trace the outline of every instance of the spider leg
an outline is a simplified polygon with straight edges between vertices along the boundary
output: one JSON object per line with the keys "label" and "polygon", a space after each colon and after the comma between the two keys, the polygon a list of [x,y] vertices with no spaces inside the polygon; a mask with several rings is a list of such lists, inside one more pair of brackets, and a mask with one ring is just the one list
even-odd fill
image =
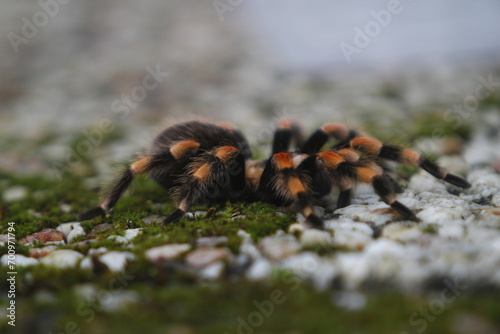
{"label": "spider leg", "polygon": [[354,138],[362,134],[354,130],[350,129],[346,126],[342,124],[336,123],[329,123],[324,125],[320,128],[315,131],[306,141],[302,147],[301,151],[306,154],[312,154],[320,152],[321,148],[326,144],[329,138],[334,138],[340,141],[333,148],[338,149],[348,147],[349,142]]}
{"label": "spider leg", "polygon": [[373,138],[356,138],[351,141],[351,147],[366,154],[384,159],[390,160],[416,167],[420,167],[432,175],[436,178],[462,188],[470,188],[471,184],[464,179],[456,175],[450,173],[445,169],[430,161],[416,152],[408,149],[390,145],[385,145]]}
{"label": "spider leg", "polygon": [[161,184],[166,186],[172,184],[172,178],[171,173],[173,169],[179,169],[179,164],[185,163],[189,157],[193,155],[200,145],[193,141],[182,141],[172,146],[166,153],[160,153],[149,156],[148,155],[139,157],[132,163],[130,167],[123,169],[119,177],[113,182],[111,186],[104,191],[100,205],[81,214],[77,218],[78,221],[88,220],[98,216],[103,215],[110,211],[115,205],[123,194],[131,184],[135,176],[148,173]]}
{"label": "spider leg", "polygon": [[324,228],[323,220],[314,213],[313,198],[310,190],[311,186],[311,173],[307,170],[315,167],[314,156],[304,159],[295,169],[293,160],[290,153],[282,152],[274,155],[267,161],[260,181],[258,190],[260,199],[278,205],[295,205],[299,211],[313,227],[320,229]]}
{"label": "spider leg", "polygon": [[181,177],[179,186],[175,188],[173,193],[177,208],[174,212],[164,219],[162,226],[178,220],[190,209],[192,205],[198,202],[214,202],[227,199],[238,199],[245,190],[246,186],[245,181],[245,163],[244,158],[237,148],[230,146],[221,146],[196,158],[192,163],[188,165],[186,174]]}
{"label": "spider leg", "polygon": [[107,194],[101,205],[91,209],[77,216],[77,221],[83,221],[91,219],[95,217],[103,215],[111,209],[125,190],[126,190],[133,180],[135,174],[134,173],[131,168],[127,168],[122,171],[120,176],[114,183],[111,189],[107,191]]}
{"label": "spider leg", "polygon": [[284,152],[288,152],[292,140],[294,140],[297,147],[301,147],[303,144],[303,138],[301,130],[299,125],[290,119],[284,119],[279,122],[274,135],[272,147],[272,153],[273,155],[277,153]]}
{"label": "spider leg", "polygon": [[387,180],[387,177],[379,166],[374,163],[359,162],[353,159],[354,155],[349,152],[347,157],[346,152],[341,151],[336,152],[330,151],[319,153],[317,156],[331,176],[337,183],[341,190],[337,205],[337,208],[341,208],[350,204],[353,182],[358,181],[372,185],[375,191],[384,202],[392,207],[396,211],[406,218],[412,220],[418,220],[414,213],[404,205],[396,200],[396,196],[392,190],[390,184]]}

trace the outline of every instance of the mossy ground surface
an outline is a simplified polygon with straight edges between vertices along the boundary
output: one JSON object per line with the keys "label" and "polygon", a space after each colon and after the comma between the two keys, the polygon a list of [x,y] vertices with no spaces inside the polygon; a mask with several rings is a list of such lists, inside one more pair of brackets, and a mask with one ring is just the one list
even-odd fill
{"label": "mossy ground surface", "polygon": [[[338,290],[315,291],[309,283],[300,281],[289,272],[278,273],[263,283],[250,282],[235,273],[216,283],[200,281],[189,271],[177,270],[174,263],[168,266],[154,265],[145,260],[144,253],[147,249],[167,243],[189,243],[194,246],[199,236],[228,236],[227,248],[238,255],[241,238],[236,233],[243,228],[256,241],[281,229],[286,230],[296,219],[295,213],[279,212],[272,206],[260,203],[228,203],[209,208],[205,207],[193,208],[209,212],[191,220],[186,218],[169,226],[148,225],[141,220],[150,215],[166,215],[175,209],[165,190],[146,178],[139,178],[110,215],[81,223],[87,233],[95,226],[104,223],[112,224],[112,228],[96,233],[98,241],[91,244],[72,244],[58,246],[86,254],[89,249],[102,246],[112,250],[124,250],[134,253],[136,260],[129,264],[123,274],[113,274],[106,270],[59,270],[42,266],[18,269],[16,297],[17,309],[16,327],[7,326],[5,318],[0,321],[1,332],[37,333],[307,333],[456,333],[459,328],[475,328],[500,326],[500,291],[466,291],[454,297],[452,302],[442,302],[443,287],[413,294],[369,287],[355,298],[367,298],[357,310],[351,310],[338,304],[347,292]],[[17,240],[46,228],[54,228],[65,222],[75,221],[76,214],[94,206],[98,199],[98,189],[86,186],[84,176],[95,176],[95,169],[90,160],[82,161],[85,175],[65,175],[61,181],[41,175],[23,176],[7,173],[0,173],[0,193],[14,186],[24,186],[28,191],[23,200],[7,203],[0,197],[0,235],[7,232],[8,222],[14,221]],[[404,132],[409,144],[418,137],[429,136],[430,122],[439,120],[426,117],[415,120],[412,132]],[[118,244],[105,238],[110,235],[122,235],[127,228],[144,228],[131,247]],[[368,122],[365,129],[387,142],[400,135]],[[466,139],[469,135],[469,129],[465,127],[461,130],[445,128],[445,136],[457,134]],[[2,269],[0,276],[0,289],[7,291],[6,270]],[[17,253],[27,255],[30,248],[19,243],[16,248]],[[94,292],[85,298],[78,291],[91,286]],[[120,300],[118,308],[110,309],[110,299]],[[406,178],[416,170],[400,168]],[[3,309],[7,301],[6,294],[2,293],[0,300]],[[279,303],[272,301],[278,290],[280,294]],[[429,224],[427,233],[435,233],[435,229]],[[309,249],[322,255],[324,249]],[[1,255],[8,251],[4,245],[0,249]],[[326,250],[330,253],[344,250]]]}
{"label": "mossy ground surface", "polygon": [[[15,329],[1,320],[2,332],[35,333],[315,333],[455,333],[462,322],[471,322],[473,326],[500,326],[499,292],[467,292],[453,297],[453,302],[443,302],[440,289],[410,295],[385,289],[368,288],[361,295],[367,301],[358,309],[352,311],[336,303],[346,292],[334,290],[316,292],[309,284],[286,272],[278,273],[267,281],[258,283],[248,281],[235,274],[215,283],[202,282],[188,271],[176,270],[170,266],[153,265],[144,259],[144,250],[169,242],[185,242],[194,244],[200,236],[227,236],[229,240],[227,246],[234,254],[238,253],[241,240],[237,233],[242,228],[256,240],[286,228],[297,219],[293,213],[277,213],[274,207],[259,203],[250,204],[230,203],[216,207],[214,213],[191,220],[185,219],[176,224],[166,227],[145,224],[141,219],[151,214],[164,215],[174,209],[165,191],[146,178],[137,180],[133,189],[118,204],[113,214],[82,224],[87,231],[102,223],[110,223],[114,226],[98,235],[103,240],[89,245],[65,245],[60,247],[78,250],[85,254],[89,248],[104,246],[111,249],[132,251],[139,259],[129,265],[124,274],[113,274],[108,271],[58,270],[42,266],[18,269],[16,297],[17,315]],[[1,203],[1,222],[0,233],[6,233],[7,222],[15,221],[17,239],[48,227],[54,228],[63,222],[74,221],[76,213],[91,207],[97,200],[97,192],[86,188],[79,177],[68,177],[61,182],[40,177],[14,177],[5,174],[1,176],[1,191],[13,186],[24,186],[29,190],[23,200],[13,203]],[[113,234],[122,234],[125,229],[143,227],[145,231],[134,242],[132,248],[118,245],[104,237]],[[7,291],[6,270],[2,270],[0,284],[2,291]],[[85,298],[78,291],[90,286],[93,292]],[[17,253],[27,254],[28,247],[17,244]],[[71,212],[64,213],[61,204],[71,204]],[[110,309],[111,299],[118,300],[118,307]],[[4,293],[0,299],[3,306],[7,301]]]}

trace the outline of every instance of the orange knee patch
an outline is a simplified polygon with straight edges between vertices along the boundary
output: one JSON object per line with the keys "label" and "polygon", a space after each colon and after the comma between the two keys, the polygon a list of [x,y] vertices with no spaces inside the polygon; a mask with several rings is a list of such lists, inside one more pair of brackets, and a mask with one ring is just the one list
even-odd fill
{"label": "orange knee patch", "polygon": [[323,162],[323,163],[326,167],[330,169],[334,169],[341,163],[347,161],[343,157],[336,153],[332,152],[322,152],[318,154],[318,159]]}
{"label": "orange knee patch", "polygon": [[295,177],[291,177],[288,181],[288,187],[291,194],[291,195],[295,196],[297,194],[301,192],[305,192],[306,190],[306,188],[303,183],[299,178]]}
{"label": "orange knee patch", "polygon": [[232,159],[239,153],[238,149],[232,146],[223,146],[216,149],[215,150],[215,156],[222,160],[225,163]]}
{"label": "orange knee patch", "polygon": [[280,120],[277,126],[278,129],[289,129],[293,128],[297,126],[293,119],[283,119],[281,120]]}
{"label": "orange knee patch", "polygon": [[194,171],[193,176],[194,177],[201,180],[206,180],[209,176],[211,172],[210,164],[208,163],[204,163]]}
{"label": "orange knee patch", "polygon": [[134,162],[130,167],[130,168],[134,174],[142,174],[146,172],[147,172],[148,167],[152,159],[151,157],[144,157],[146,158],[142,158]]}
{"label": "orange knee patch", "polygon": [[334,123],[330,123],[322,126],[321,129],[325,133],[330,135],[337,139],[342,139],[340,140],[347,138],[349,134],[349,128],[346,126],[342,124]]}
{"label": "orange knee patch", "polygon": [[227,123],[220,123],[218,124],[217,124],[220,128],[231,131],[233,131],[237,130],[237,128],[231,124]]}
{"label": "orange knee patch", "polygon": [[343,149],[336,152],[341,156],[347,161],[353,163],[359,161],[360,157],[356,152],[351,149]]}
{"label": "orange knee patch", "polygon": [[281,152],[283,153],[278,153],[273,156],[272,158],[275,165],[278,170],[281,170],[287,168],[293,168],[293,160],[290,154],[289,153]]}
{"label": "orange knee patch", "polygon": [[401,152],[401,157],[405,163],[409,164],[413,166],[418,166],[418,163],[421,155],[416,152],[408,149],[403,149]]}
{"label": "orange knee patch", "polygon": [[377,140],[372,138],[356,138],[351,141],[350,146],[355,149],[364,153],[372,155],[378,155],[380,152],[383,146],[384,145]]}
{"label": "orange knee patch", "polygon": [[377,176],[377,173],[371,169],[366,167],[358,167],[357,169],[356,167],[357,176],[358,180],[364,183],[371,183],[374,177]]}
{"label": "orange knee patch", "polygon": [[170,152],[175,159],[177,160],[185,156],[195,154],[198,149],[200,145],[200,144],[194,141],[190,140],[186,141],[182,141],[175,144],[170,148]]}

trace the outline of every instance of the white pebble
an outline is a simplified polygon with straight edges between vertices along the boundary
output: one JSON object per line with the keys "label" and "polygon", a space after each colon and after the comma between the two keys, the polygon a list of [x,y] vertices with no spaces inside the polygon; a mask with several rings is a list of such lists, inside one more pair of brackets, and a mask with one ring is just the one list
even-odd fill
{"label": "white pebble", "polygon": [[14,259],[10,258],[8,254],[4,254],[1,258],[0,261],[2,265],[3,266],[8,267],[12,262],[14,263],[16,267],[26,267],[38,264],[39,262],[37,259],[18,254],[14,255]]}
{"label": "white pebble", "polygon": [[142,233],[143,229],[141,228],[137,228],[133,229],[128,229],[125,231],[125,235],[124,237],[129,241],[131,241],[135,238],[140,234]]}
{"label": "white pebble", "polygon": [[28,190],[26,187],[22,186],[14,186],[5,190],[3,194],[3,200],[6,202],[15,202],[23,200],[27,195],[28,194]]}
{"label": "white pebble", "polygon": [[300,241],[303,247],[314,246],[318,245],[322,246],[333,245],[333,239],[331,233],[326,231],[322,231],[314,229],[307,229],[301,234]]}
{"label": "white pebble", "polygon": [[79,222],[67,222],[69,223],[64,223],[57,226],[56,229],[58,231],[63,232],[66,237],[67,237],[72,230],[76,227],[79,226],[81,227],[81,223]]}
{"label": "white pebble", "polygon": [[246,273],[246,277],[247,279],[256,281],[258,280],[262,280],[269,276],[271,272],[272,267],[270,263],[267,259],[261,258],[256,260],[255,260],[247,271]]}
{"label": "white pebble", "polygon": [[72,241],[74,239],[80,236],[85,236],[86,234],[83,228],[79,223],[78,225],[74,225],[72,230],[67,236],[67,241],[68,243]]}
{"label": "white pebble", "polygon": [[55,250],[40,260],[40,263],[49,266],[60,268],[70,268],[75,267],[78,262],[83,258],[82,254],[76,251],[70,250]]}
{"label": "white pebble", "polygon": [[429,206],[418,213],[416,216],[426,223],[433,224],[440,224],[448,221],[455,220],[460,220],[470,215],[470,211],[461,206],[457,207],[451,207]]}
{"label": "white pebble", "polygon": [[301,246],[293,236],[289,235],[282,235],[276,236],[266,237],[261,240],[259,244],[259,248],[265,256],[273,260],[280,260],[297,253],[300,250]]}
{"label": "white pebble", "polygon": [[153,262],[169,261],[174,259],[185,253],[191,249],[191,246],[188,244],[170,244],[166,245],[152,248],[146,251],[145,255],[147,259]]}
{"label": "white pebble", "polygon": [[107,239],[112,240],[117,244],[120,245],[124,245],[129,243],[129,240],[126,238],[122,236],[116,235],[111,235],[110,237],[109,235]]}
{"label": "white pebble", "polygon": [[135,259],[135,255],[129,252],[112,251],[100,256],[99,260],[107,266],[111,271],[116,272],[123,272],[127,263]]}
{"label": "white pebble", "polygon": [[382,236],[388,239],[401,242],[410,242],[418,240],[422,236],[422,232],[419,226],[415,225],[412,226],[408,226],[402,223],[393,223],[388,225],[383,229]]}
{"label": "white pebble", "polygon": [[100,305],[104,311],[108,312],[112,312],[119,311],[124,309],[131,304],[137,303],[140,299],[138,292],[127,290],[120,290],[118,291],[111,291],[108,298],[101,301]]}
{"label": "white pebble", "polygon": [[211,264],[201,270],[200,269],[199,276],[200,278],[208,280],[215,280],[219,279],[223,276],[225,267],[224,262],[220,261]]}

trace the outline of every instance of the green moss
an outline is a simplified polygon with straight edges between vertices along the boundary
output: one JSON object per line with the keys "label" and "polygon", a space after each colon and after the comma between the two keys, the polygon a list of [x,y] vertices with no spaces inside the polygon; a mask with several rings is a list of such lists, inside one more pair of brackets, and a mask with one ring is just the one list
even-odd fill
{"label": "green moss", "polygon": [[424,138],[435,138],[439,139],[443,138],[458,137],[462,138],[466,140],[470,138],[472,129],[471,124],[464,121],[460,121],[446,118],[444,111],[439,110],[437,111],[423,111],[412,115],[402,120],[395,120],[391,121],[383,118],[374,118],[368,119],[363,122],[363,130],[385,143],[390,143],[403,146],[411,146],[417,139]]}
{"label": "green moss", "polygon": [[[35,297],[37,291],[49,291],[53,297],[48,299],[37,298],[24,303],[26,297],[18,297],[18,321],[16,329],[20,332],[40,333],[63,332],[104,333],[237,333],[396,333],[404,332],[455,333],[459,322],[464,316],[475,319],[484,326],[494,327],[500,325],[500,307],[498,301],[499,291],[463,293],[436,313],[431,312],[440,291],[421,294],[407,295],[384,291],[367,291],[363,294],[367,301],[356,310],[348,310],[334,302],[345,295],[339,291],[315,291],[306,284],[298,284],[294,275],[285,273],[268,283],[228,282],[206,286],[177,281],[161,285],[140,281],[140,276],[128,275],[106,275],[98,279],[78,272],[80,279],[68,272],[36,273],[37,278],[48,280],[43,290],[30,291]],[[112,298],[117,297],[124,291],[132,292],[135,300],[129,303],[120,303],[117,310],[110,310]],[[83,299],[72,287],[92,281],[96,293]],[[48,281],[61,279],[60,275],[68,276],[67,288],[63,289]],[[432,320],[426,320],[425,314],[430,315]]]}
{"label": "green moss", "polygon": [[437,225],[433,224],[427,224],[421,227],[422,231],[422,232],[430,234],[436,234],[438,233],[438,229]]}

